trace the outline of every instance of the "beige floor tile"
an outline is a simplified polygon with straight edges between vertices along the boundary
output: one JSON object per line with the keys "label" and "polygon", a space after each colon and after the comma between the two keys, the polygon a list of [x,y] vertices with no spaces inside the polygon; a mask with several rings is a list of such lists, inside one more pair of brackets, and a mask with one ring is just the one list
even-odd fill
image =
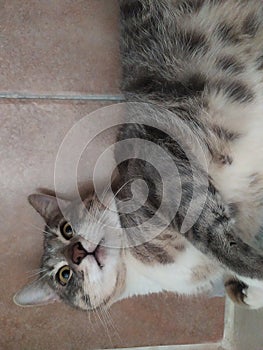
{"label": "beige floor tile", "polygon": [[0,91],[22,91],[34,93],[64,92],[89,93],[115,93],[118,89],[118,81],[120,70],[118,47],[118,11],[117,0],[86,0],[68,1],[63,0],[33,1],[5,0],[0,3]]}

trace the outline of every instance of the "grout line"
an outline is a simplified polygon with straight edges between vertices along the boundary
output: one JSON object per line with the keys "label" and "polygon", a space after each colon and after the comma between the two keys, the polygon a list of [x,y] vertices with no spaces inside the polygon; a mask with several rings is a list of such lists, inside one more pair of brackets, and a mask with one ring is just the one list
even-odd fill
{"label": "grout line", "polygon": [[223,349],[220,347],[220,343],[211,343],[209,344],[199,344],[179,345],[162,346],[142,347],[126,348],[118,349],[118,348],[115,350],[216,350]]}
{"label": "grout line", "polygon": [[82,94],[46,94],[40,94],[20,93],[16,93],[0,92],[0,100],[3,99],[7,99],[30,100],[62,100],[85,101],[116,101],[118,102],[125,101],[125,99],[122,95],[100,94],[86,94],[88,95]]}

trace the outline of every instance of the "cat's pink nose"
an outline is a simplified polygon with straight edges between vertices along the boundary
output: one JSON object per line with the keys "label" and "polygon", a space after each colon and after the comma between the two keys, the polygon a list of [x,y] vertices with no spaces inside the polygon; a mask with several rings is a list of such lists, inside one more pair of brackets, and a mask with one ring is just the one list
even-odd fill
{"label": "cat's pink nose", "polygon": [[84,258],[88,255],[88,252],[85,250],[80,242],[78,242],[72,245],[71,259],[74,264],[79,265]]}

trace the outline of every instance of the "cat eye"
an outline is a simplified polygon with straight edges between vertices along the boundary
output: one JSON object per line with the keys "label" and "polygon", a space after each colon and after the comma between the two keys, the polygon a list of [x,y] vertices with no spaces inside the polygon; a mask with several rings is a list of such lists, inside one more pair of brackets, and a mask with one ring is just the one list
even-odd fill
{"label": "cat eye", "polygon": [[60,230],[62,235],[66,240],[70,240],[73,236],[73,229],[71,225],[67,222],[63,223],[60,227]]}
{"label": "cat eye", "polygon": [[69,281],[72,275],[72,272],[69,266],[66,265],[66,266],[61,267],[58,271],[56,275],[57,281],[63,286],[65,286]]}

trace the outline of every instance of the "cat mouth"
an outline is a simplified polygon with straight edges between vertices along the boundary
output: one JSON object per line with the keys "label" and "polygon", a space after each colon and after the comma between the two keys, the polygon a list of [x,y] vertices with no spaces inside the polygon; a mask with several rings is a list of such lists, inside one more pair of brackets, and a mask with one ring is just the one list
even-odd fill
{"label": "cat mouth", "polygon": [[105,247],[102,245],[103,241],[102,239],[92,251],[90,250],[85,249],[81,243],[82,242],[79,242],[75,243],[72,247],[71,255],[71,259],[75,265],[80,265],[83,259],[88,258],[92,258],[92,260],[96,262],[99,268],[101,269],[105,266],[103,262],[105,258],[105,253],[106,255]]}
{"label": "cat mouth", "polygon": [[98,244],[96,248],[92,254],[96,261],[100,269],[102,269],[104,266],[103,262],[105,255],[105,247],[101,245],[101,241],[100,244]]}
{"label": "cat mouth", "polygon": [[106,253],[106,249],[103,245],[104,240],[102,239],[97,245],[93,251],[89,252],[87,252],[87,256],[89,256],[93,258],[97,264],[100,269],[102,269],[104,266],[104,261]]}

